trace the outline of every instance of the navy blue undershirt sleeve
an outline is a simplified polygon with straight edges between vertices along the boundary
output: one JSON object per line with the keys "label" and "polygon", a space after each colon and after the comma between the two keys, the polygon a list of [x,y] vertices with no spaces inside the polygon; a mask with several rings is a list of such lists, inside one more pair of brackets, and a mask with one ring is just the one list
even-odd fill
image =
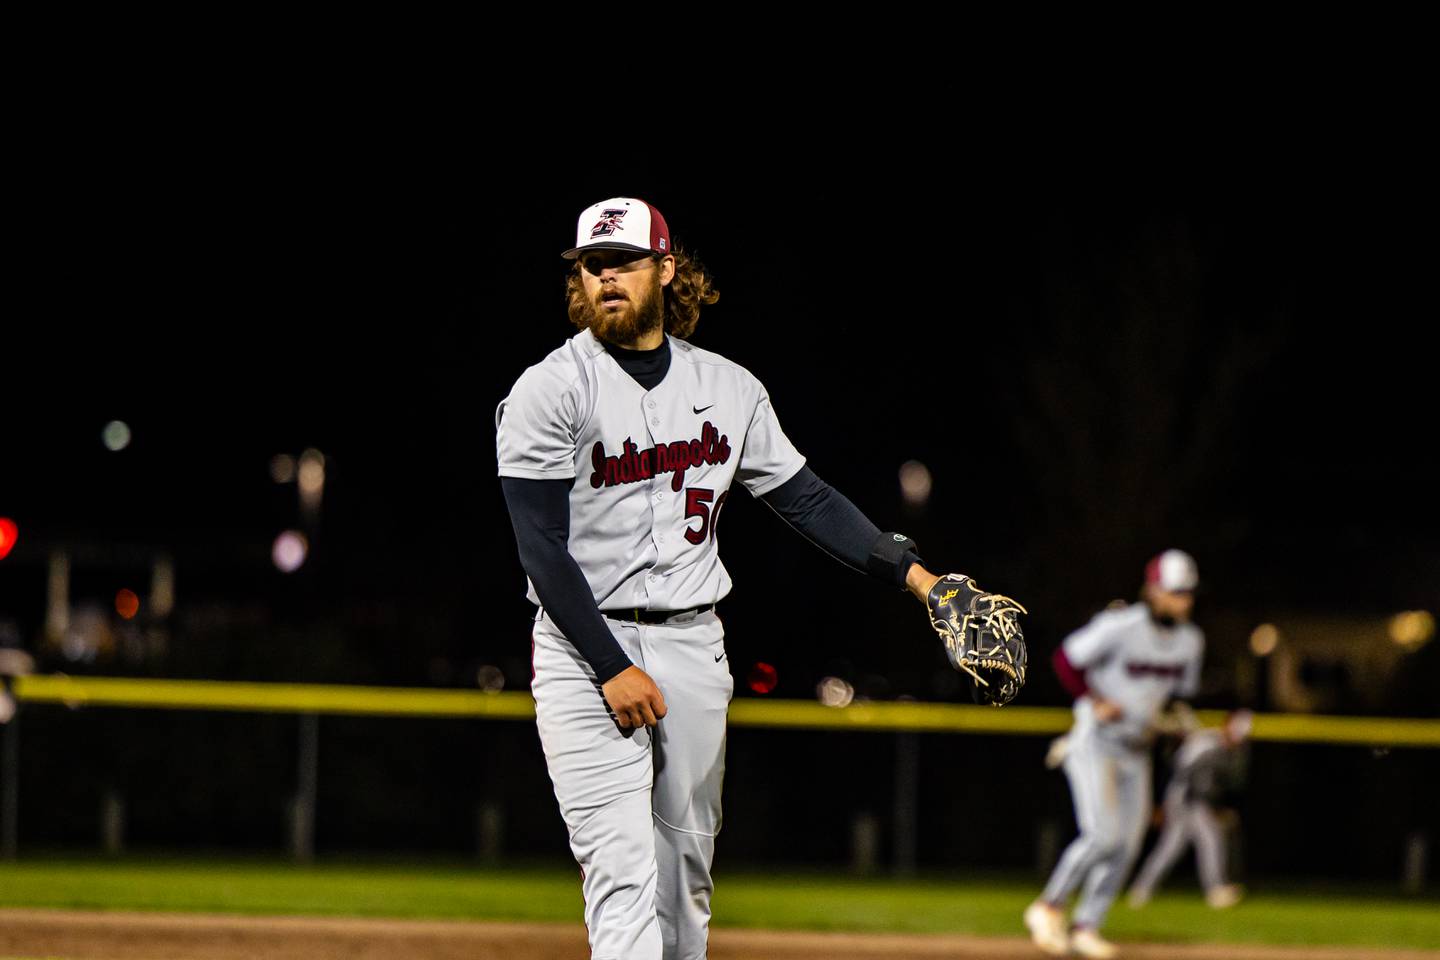
{"label": "navy blue undershirt sleeve", "polygon": [[794,477],[760,498],[791,525],[823,550],[853,569],[902,586],[909,566],[920,559],[914,552],[906,552],[894,568],[880,572],[869,562],[881,532],[850,500],[822,480],[806,465]]}
{"label": "navy blue undershirt sleeve", "polygon": [[601,616],[587,580],[568,550],[571,480],[500,477],[522,564],[530,579],[546,614],[593,667],[602,684],[632,665]]}

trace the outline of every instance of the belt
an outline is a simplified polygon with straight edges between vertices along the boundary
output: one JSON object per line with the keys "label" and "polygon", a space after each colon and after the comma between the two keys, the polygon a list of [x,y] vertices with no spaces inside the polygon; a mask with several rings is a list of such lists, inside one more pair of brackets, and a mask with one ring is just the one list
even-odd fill
{"label": "belt", "polygon": [[714,608],[714,604],[707,604],[679,610],[649,610],[637,608],[628,608],[620,610],[601,610],[602,615],[610,619],[649,624],[665,623],[683,617],[692,619],[699,614]]}

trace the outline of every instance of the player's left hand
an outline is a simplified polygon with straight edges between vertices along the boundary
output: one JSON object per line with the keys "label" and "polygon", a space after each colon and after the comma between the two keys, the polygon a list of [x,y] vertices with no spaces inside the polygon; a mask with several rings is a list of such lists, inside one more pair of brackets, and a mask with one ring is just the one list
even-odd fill
{"label": "player's left hand", "polygon": [[1155,734],[1183,737],[1200,728],[1198,717],[1188,703],[1177,700],[1172,702],[1153,718],[1151,728]]}
{"label": "player's left hand", "polygon": [[973,697],[977,702],[1000,706],[1013,700],[1025,682],[1028,656],[1018,616],[1028,612],[1019,603],[1007,597],[986,592],[966,575],[949,574],[938,579],[927,591],[926,604],[932,626],[941,638],[952,666],[971,677]]}

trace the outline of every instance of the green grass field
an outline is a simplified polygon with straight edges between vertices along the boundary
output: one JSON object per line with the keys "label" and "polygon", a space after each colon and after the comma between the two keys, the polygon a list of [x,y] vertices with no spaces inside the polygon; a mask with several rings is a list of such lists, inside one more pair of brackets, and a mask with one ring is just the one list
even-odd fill
{"label": "green grass field", "polygon": [[[268,861],[121,860],[117,861],[39,859],[0,865],[0,906],[91,909],[581,922],[579,875],[575,869],[534,867],[499,870],[452,864],[346,863],[299,867]],[[1020,913],[1039,887],[1011,876],[986,879],[939,876],[911,880],[853,879],[831,874],[742,872],[718,870],[714,921],[717,926],[885,932],[922,932],[1020,936]],[[1389,897],[1339,889],[1309,891],[1293,886],[1282,890],[1257,890],[1237,908],[1219,913],[1206,908],[1194,889],[1177,889],[1137,912],[1120,903],[1113,912],[1106,932],[1119,940],[1404,946],[1440,949],[1440,899]]]}

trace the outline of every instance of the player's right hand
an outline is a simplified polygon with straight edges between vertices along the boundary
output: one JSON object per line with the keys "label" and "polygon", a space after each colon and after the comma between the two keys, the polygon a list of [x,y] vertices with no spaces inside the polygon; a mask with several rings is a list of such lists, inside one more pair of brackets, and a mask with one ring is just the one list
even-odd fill
{"label": "player's right hand", "polygon": [[636,730],[642,726],[653,727],[666,715],[667,711],[663,696],[651,678],[640,667],[630,666],[602,685],[602,693],[607,704],[616,718],[617,725],[623,730]]}
{"label": "player's right hand", "polygon": [[1102,698],[1097,698],[1094,703],[1094,716],[1097,722],[1104,724],[1113,722],[1121,718],[1123,714],[1123,710],[1119,704]]}

